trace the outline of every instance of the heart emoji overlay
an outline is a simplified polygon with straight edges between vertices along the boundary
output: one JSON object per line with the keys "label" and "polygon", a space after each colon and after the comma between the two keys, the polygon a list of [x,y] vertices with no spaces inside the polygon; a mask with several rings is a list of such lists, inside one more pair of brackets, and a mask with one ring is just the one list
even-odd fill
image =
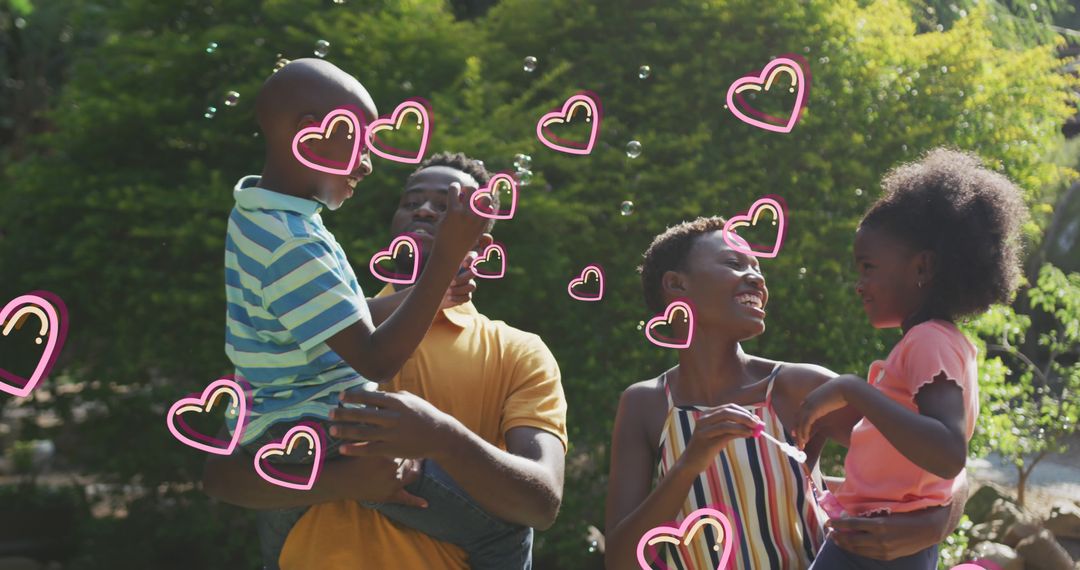
{"label": "heart emoji overlay", "polygon": [[[166,416],[168,429],[177,439],[186,445],[205,452],[220,455],[231,455],[241,438],[247,419],[248,404],[245,390],[233,376],[218,378],[210,384],[199,394],[180,399],[171,406]],[[227,416],[236,418],[236,422],[231,438],[226,441],[201,433],[184,420],[184,415],[189,413],[198,414],[208,413],[223,397],[228,398],[230,403],[226,409]]]}
{"label": "heart emoji overlay", "polygon": [[[536,125],[536,134],[541,143],[554,150],[570,154],[581,155],[586,155],[590,154],[595,144],[599,131],[601,119],[601,109],[598,96],[586,90],[572,96],[565,101],[560,109],[554,110],[542,116]],[[567,125],[572,122],[581,120],[589,123],[589,136],[584,140],[574,140],[561,138],[552,133],[552,126]]]}
{"label": "heart emoji overlay", "polygon": [[[0,309],[1,341],[18,342],[23,340],[11,337],[13,330],[21,330],[24,325],[36,328],[37,335],[34,341],[34,346],[41,346],[43,350],[29,377],[25,377],[7,369],[8,363],[0,363],[0,391],[19,397],[26,397],[50,372],[65,342],[68,328],[68,318],[66,306],[59,296],[47,291],[38,290],[14,298]],[[35,349],[29,345],[18,350],[17,354],[28,354]]]}
{"label": "heart emoji overlay", "polygon": [[[471,264],[471,268],[477,278],[492,279],[497,279],[501,278],[505,275],[506,265],[506,253],[505,246],[497,242],[487,246]],[[498,269],[494,270],[487,268],[481,270],[477,266],[488,263],[498,264]]]}
{"label": "heart emoji overlay", "polygon": [[[790,133],[798,121],[806,102],[808,86],[807,81],[808,72],[804,74],[804,65],[797,56],[782,56],[772,60],[757,74],[753,73],[738,79],[729,86],[726,97],[728,110],[743,122],[768,131],[783,133]],[[786,117],[773,116],[753,108],[743,96],[749,93],[762,94],[778,86],[796,94],[792,109]],[[785,77],[786,82],[779,78]]]}
{"label": "heart emoji overlay", "polygon": [[[399,284],[411,284],[415,282],[419,274],[420,264],[421,247],[414,235],[406,233],[394,238],[387,249],[381,250],[372,257],[369,263],[369,268],[372,274],[378,279],[385,282]],[[400,256],[404,254],[411,258],[412,265],[410,273],[404,274],[386,270],[378,264],[388,261],[393,262]]]}
{"label": "heart emoji overlay", "polygon": [[[765,258],[775,258],[780,251],[786,232],[786,218],[784,204],[778,199],[771,197],[764,197],[757,200],[746,213],[731,217],[725,222],[722,234],[725,241],[732,249],[748,255]],[[751,227],[756,226],[762,213],[770,214],[772,224],[777,227],[775,243],[770,247],[751,244],[744,238],[736,233],[740,227]]]}
{"label": "heart emoji overlay", "polygon": [[[310,490],[317,480],[322,467],[323,455],[322,447],[324,439],[318,426],[305,422],[291,428],[280,441],[267,444],[259,449],[255,456],[254,465],[257,473],[265,480],[275,485],[296,490]],[[311,457],[310,461],[293,461],[289,463],[298,463],[309,464],[311,468],[310,473],[305,477],[286,473],[274,467],[273,463],[275,458],[292,457],[296,454],[305,452]]]}
{"label": "heart emoji overlay", "polygon": [[[661,545],[670,545],[679,553],[678,558],[684,564],[677,567],[698,570],[717,569],[726,569],[736,541],[732,531],[732,526],[727,516],[714,508],[706,507],[694,511],[687,516],[678,528],[669,526],[659,526],[646,532],[639,541],[637,548],[637,559],[642,570],[669,570],[667,564],[662,561],[659,552]],[[720,561],[713,567],[713,561],[718,559]]]}
{"label": "heart emoji overlay", "polygon": [[[568,285],[568,294],[575,300],[591,302],[599,301],[603,298],[605,284],[604,277],[604,273],[602,267],[596,264],[589,264],[582,271],[577,278],[571,280]],[[589,292],[594,286],[597,290],[596,292]]]}
{"label": "heart emoji overlay", "polygon": [[[367,146],[373,154],[385,159],[401,163],[416,164],[421,162],[426,152],[432,131],[431,115],[430,106],[426,100],[418,98],[412,98],[403,102],[396,107],[390,116],[381,118],[372,122],[368,129],[368,135]],[[410,127],[420,131],[420,140],[417,150],[411,151],[393,147],[384,140],[390,132],[403,133]]]}
{"label": "heart emoji overlay", "polygon": [[[692,306],[688,299],[678,299],[669,304],[663,314],[655,316],[648,321],[645,327],[645,334],[649,341],[658,346],[666,348],[685,349],[691,345],[694,331],[694,314]],[[688,326],[686,338],[682,339],[663,336],[653,331],[656,326],[671,325],[675,322],[685,322]]]}
{"label": "heart emoji overlay", "polygon": [[[479,216],[491,219],[504,220],[512,219],[516,211],[518,195],[518,187],[516,181],[510,173],[500,172],[492,176],[484,187],[472,193],[469,199],[469,207]],[[494,204],[493,200],[487,204],[481,205],[477,203],[486,198],[498,197],[499,203],[498,211],[494,211],[490,204]]]}
{"label": "heart emoji overlay", "polygon": [[[351,174],[361,159],[361,148],[364,138],[364,121],[362,112],[354,107],[341,107],[332,111],[325,116],[319,126],[306,127],[297,132],[292,143],[292,151],[297,160],[306,166],[315,170],[331,174],[346,175]],[[334,159],[316,154],[310,145],[314,142],[340,138],[351,140],[351,151],[347,160]]]}

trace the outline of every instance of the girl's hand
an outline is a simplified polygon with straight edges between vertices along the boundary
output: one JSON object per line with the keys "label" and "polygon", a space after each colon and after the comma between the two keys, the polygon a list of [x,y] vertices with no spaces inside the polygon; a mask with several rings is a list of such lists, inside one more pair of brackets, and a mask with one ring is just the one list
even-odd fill
{"label": "girl's hand", "polygon": [[810,439],[813,425],[816,421],[834,411],[842,408],[847,405],[844,386],[853,377],[847,376],[839,376],[826,382],[808,394],[803,401],[801,409],[797,417],[797,427],[792,431],[798,448],[803,449]]}
{"label": "girl's hand", "polygon": [[763,423],[759,418],[741,406],[730,404],[708,409],[696,422],[693,434],[686,450],[679,459],[696,474],[704,471],[713,461],[721,449],[734,439],[754,436],[756,426]]}

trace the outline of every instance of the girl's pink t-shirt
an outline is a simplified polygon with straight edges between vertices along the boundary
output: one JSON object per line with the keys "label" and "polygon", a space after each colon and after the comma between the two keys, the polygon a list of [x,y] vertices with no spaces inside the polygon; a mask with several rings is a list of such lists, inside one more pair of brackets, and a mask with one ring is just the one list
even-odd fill
{"label": "girl's pink t-shirt", "polygon": [[[845,480],[832,494],[846,514],[859,516],[878,513],[903,513],[947,504],[952,500],[954,480],[940,478],[915,465],[897,450],[865,417],[854,426],[845,463]],[[872,363],[868,377],[869,382],[891,399],[910,410],[918,412],[915,396],[923,386],[932,382],[942,372],[962,389],[964,395],[966,422],[965,437],[969,442],[973,434],[979,407],[976,349],[956,326],[944,320],[931,320],[912,327],[892,350],[886,360]]]}

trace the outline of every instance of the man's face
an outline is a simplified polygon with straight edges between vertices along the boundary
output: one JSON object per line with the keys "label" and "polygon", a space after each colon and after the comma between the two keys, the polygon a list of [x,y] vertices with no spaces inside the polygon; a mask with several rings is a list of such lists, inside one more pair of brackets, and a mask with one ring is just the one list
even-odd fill
{"label": "man's face", "polygon": [[431,250],[447,205],[447,197],[450,185],[455,182],[464,187],[479,187],[478,183],[472,176],[455,168],[444,166],[431,166],[416,173],[408,179],[397,209],[391,223],[391,232],[395,236],[408,232],[415,233],[422,250],[421,261],[426,263],[427,255]]}

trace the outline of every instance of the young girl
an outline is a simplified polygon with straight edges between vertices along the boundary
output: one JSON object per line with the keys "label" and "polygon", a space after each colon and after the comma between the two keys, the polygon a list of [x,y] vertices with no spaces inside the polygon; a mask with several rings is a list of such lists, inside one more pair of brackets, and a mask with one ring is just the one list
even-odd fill
{"label": "young girl", "polygon": [[[847,405],[865,417],[852,429],[844,483],[818,499],[831,517],[905,513],[950,503],[954,478],[962,476],[978,410],[976,349],[955,326],[955,319],[984,312],[994,303],[1009,302],[1020,275],[1018,231],[1026,215],[1019,189],[1006,178],[983,167],[975,156],[938,148],[918,162],[897,167],[882,180],[884,195],[865,215],[855,236],[854,255],[860,276],[855,289],[874,328],[901,328],[904,334],[885,360],[872,363],[868,382],[854,375],[840,375],[811,392],[804,400],[794,435],[801,446],[810,441],[816,420]],[[811,569],[936,569],[938,545],[893,561],[879,561],[846,552],[829,538],[817,556]]]}

